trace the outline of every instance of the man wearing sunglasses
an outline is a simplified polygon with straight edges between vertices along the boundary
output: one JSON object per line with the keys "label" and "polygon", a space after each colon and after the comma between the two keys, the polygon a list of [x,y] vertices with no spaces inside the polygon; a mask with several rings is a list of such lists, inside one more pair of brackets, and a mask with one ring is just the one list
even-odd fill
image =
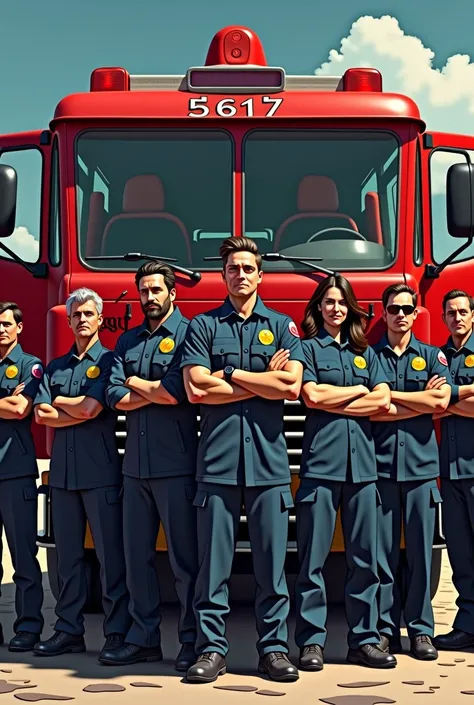
{"label": "man wearing sunglasses", "polygon": [[400,627],[401,615],[401,600],[396,578],[400,554],[402,516],[406,548],[407,580],[404,613],[412,656],[422,660],[436,660],[437,652],[432,643],[434,621],[430,595],[431,560],[436,510],[441,498],[436,481],[439,475],[439,456],[432,415],[444,411],[449,405],[451,389],[446,376],[448,369],[445,356],[441,350],[417,340],[411,330],[419,312],[416,308],[417,293],[404,283],[387,287],[382,296],[383,318],[387,327],[386,333],[374,348],[391,386],[391,406],[389,411],[372,417],[379,478],[377,484],[380,497],[378,524],[379,616],[378,628],[381,636],[381,648],[395,654],[401,651]]}

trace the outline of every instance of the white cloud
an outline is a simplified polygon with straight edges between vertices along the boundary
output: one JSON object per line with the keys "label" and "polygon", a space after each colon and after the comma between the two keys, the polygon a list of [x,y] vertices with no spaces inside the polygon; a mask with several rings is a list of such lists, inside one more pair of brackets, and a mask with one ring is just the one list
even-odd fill
{"label": "white cloud", "polygon": [[[343,37],[339,50],[333,49],[329,52],[328,61],[315,71],[317,75],[342,75],[348,67],[376,67],[382,74],[384,92],[397,93],[409,96],[417,103],[422,119],[426,122],[428,130],[471,135],[474,131],[474,64],[468,55],[457,54],[450,56],[441,68],[434,68],[435,53],[417,37],[406,34],[395,17],[385,16],[379,18],[363,16],[353,23],[348,37]],[[451,164],[463,160],[453,155],[437,153],[432,161],[432,193],[445,194],[446,173]]]}
{"label": "white cloud", "polygon": [[[39,241],[28,231],[27,227],[19,226],[14,231],[11,236],[2,240],[2,242],[25,261],[28,262],[36,262],[39,254]],[[7,257],[10,256],[0,250],[0,255]]]}
{"label": "white cloud", "polygon": [[474,64],[468,55],[456,54],[448,58],[444,66],[439,69],[433,67],[435,53],[417,37],[405,34],[395,17],[385,16],[378,18],[363,16],[353,23],[349,36],[342,39],[340,49],[332,49],[329,53],[328,61],[315,71],[317,75],[340,75],[349,67],[375,67],[383,74],[383,91],[406,94],[418,103],[422,117],[429,129],[433,130],[472,134],[474,122]]}

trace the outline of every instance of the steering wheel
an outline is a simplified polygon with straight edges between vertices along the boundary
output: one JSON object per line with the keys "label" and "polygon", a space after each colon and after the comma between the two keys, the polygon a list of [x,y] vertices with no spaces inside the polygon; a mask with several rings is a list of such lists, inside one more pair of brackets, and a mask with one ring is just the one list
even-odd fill
{"label": "steering wheel", "polygon": [[367,238],[365,237],[359,232],[350,228],[342,227],[330,227],[317,232],[310,237],[307,241],[308,243],[320,237],[320,236],[329,232],[338,231],[348,232],[362,240],[367,241]]}

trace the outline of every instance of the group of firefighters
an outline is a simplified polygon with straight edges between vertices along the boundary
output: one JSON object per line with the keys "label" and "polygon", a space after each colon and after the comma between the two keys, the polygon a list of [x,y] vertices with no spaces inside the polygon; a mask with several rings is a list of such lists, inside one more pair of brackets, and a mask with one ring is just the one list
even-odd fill
{"label": "group of firefighters", "polygon": [[[191,682],[211,682],[226,671],[228,588],[242,504],[247,518],[257,590],[255,603],[260,671],[276,681],[297,681],[298,670],[288,657],[289,596],[285,573],[289,509],[296,505],[299,569],[295,589],[296,623],[295,641],[300,650],[298,668],[315,672],[323,669],[327,611],[323,567],[331,549],[338,508],[341,512],[347,564],[345,599],[348,628],[348,661],[376,668],[394,667],[401,647],[400,626],[403,611],[413,657],[425,660],[437,659],[437,650],[474,647],[474,335],[474,302],[465,291],[451,290],[444,298],[442,315],[450,336],[442,351],[417,339],[411,330],[417,315],[417,293],[404,283],[387,287],[382,298],[386,334],[371,348],[364,334],[366,317],[347,279],[332,274],[320,282],[306,307],[302,340],[292,319],[265,306],[257,292],[263,276],[261,257],[254,241],[244,237],[226,239],[221,246],[222,275],[229,294],[221,306],[187,321],[176,304],[175,276],[169,266],[153,261],[140,266],[135,278],[145,321],[121,335],[113,352],[103,347],[99,338],[104,303],[96,292],[82,288],[71,293],[65,305],[74,342],[69,352],[46,365],[21,349],[22,313],[13,302],[0,302],[0,521],[5,530],[15,572],[17,617],[9,649],[46,656],[85,651],[83,614],[87,596],[83,541],[88,521],[101,567],[105,642],[98,660],[111,665],[161,660],[159,579],[154,547],[161,522],[181,608],[178,631],[181,648],[174,665]],[[43,590],[37,555],[37,464],[31,430],[32,415],[37,423],[55,429],[49,478],[60,587],[54,636],[41,642]],[[458,612],[451,632],[433,639],[434,622],[430,596],[431,555],[437,506],[442,501],[447,545],[458,597]],[[307,409],[298,491],[293,499],[283,423],[284,401],[302,397]],[[402,526],[406,543],[407,589],[403,606],[397,581]],[[127,437],[123,463],[118,453],[115,435],[117,412],[126,413]],[[433,422],[441,417],[441,441],[438,446]],[[196,405],[200,408],[200,437],[197,432]]]}

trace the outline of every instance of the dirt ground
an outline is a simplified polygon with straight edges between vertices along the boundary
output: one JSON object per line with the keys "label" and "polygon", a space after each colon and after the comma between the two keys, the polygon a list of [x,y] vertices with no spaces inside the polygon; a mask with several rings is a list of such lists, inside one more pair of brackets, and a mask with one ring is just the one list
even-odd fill
{"label": "dirt ground", "polygon": [[[398,668],[384,672],[346,664],[346,630],[344,612],[340,609],[331,610],[329,621],[329,638],[325,653],[326,665],[321,673],[301,673],[297,683],[279,685],[259,676],[256,670],[255,623],[251,607],[240,607],[234,610],[227,623],[231,649],[227,659],[228,673],[213,684],[196,685],[186,684],[173,668],[173,661],[179,647],[176,634],[177,610],[166,606],[163,617],[162,642],[165,660],[161,663],[137,665],[125,668],[105,667],[98,664],[97,657],[103,641],[100,615],[87,615],[86,620],[87,653],[43,659],[29,654],[11,654],[6,645],[0,646],[0,676],[6,683],[0,683],[1,702],[13,702],[39,693],[72,698],[81,703],[89,702],[118,705],[122,702],[129,705],[131,696],[135,704],[145,703],[232,703],[237,705],[251,701],[256,694],[269,697],[262,693],[219,690],[213,686],[249,685],[261,690],[272,691],[301,704],[324,702],[336,705],[372,705],[392,702],[422,705],[426,702],[453,703],[469,702],[469,695],[460,692],[470,690],[474,697],[474,663],[474,652],[456,653],[441,653],[438,662],[420,663],[406,654],[398,656]],[[442,574],[438,592],[434,600],[437,633],[449,631],[455,612],[456,593],[452,585],[449,562],[444,551]],[[0,605],[0,612],[6,643],[11,638],[14,616],[14,589],[10,557],[4,541],[4,575]],[[43,572],[45,600],[44,604],[45,626],[44,639],[53,632],[55,602],[50,590],[47,574]],[[93,684],[122,686],[126,690],[117,692],[84,692],[84,688]],[[137,682],[159,685],[159,688],[132,686]],[[1,694],[11,686],[29,686],[9,693]],[[45,551],[41,548],[39,553],[43,571],[45,567]],[[297,663],[297,650],[292,642],[291,658]],[[291,638],[294,630],[293,616],[289,624]],[[364,687],[346,687],[361,682],[367,683]],[[415,686],[404,681],[419,681]]]}

